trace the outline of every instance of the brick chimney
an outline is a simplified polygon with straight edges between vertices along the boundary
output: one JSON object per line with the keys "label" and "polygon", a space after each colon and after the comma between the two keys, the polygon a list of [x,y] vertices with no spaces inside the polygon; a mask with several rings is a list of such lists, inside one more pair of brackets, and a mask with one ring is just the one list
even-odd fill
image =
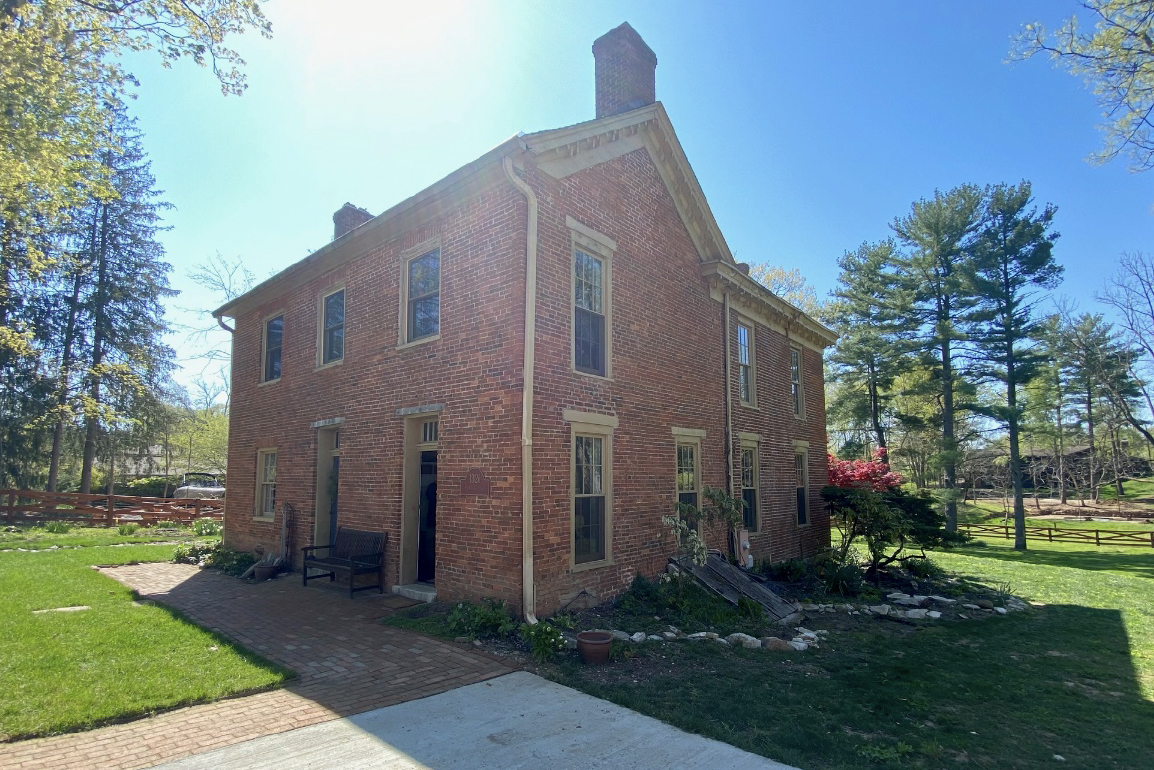
{"label": "brick chimney", "polygon": [[374,218],[368,211],[346,202],[333,216],[334,228],[334,241],[350,231]]}
{"label": "brick chimney", "polygon": [[597,39],[592,46],[595,61],[596,117],[600,118],[626,112],[655,102],[655,69],[657,65],[656,56],[632,27],[626,22]]}

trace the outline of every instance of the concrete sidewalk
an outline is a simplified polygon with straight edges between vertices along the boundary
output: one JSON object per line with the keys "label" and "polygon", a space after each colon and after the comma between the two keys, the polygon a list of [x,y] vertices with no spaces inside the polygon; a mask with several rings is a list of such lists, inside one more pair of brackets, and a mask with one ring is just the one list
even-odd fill
{"label": "concrete sidewalk", "polygon": [[295,770],[336,767],[346,770],[498,770],[573,767],[663,770],[667,768],[798,770],[719,742],[685,732],[651,718],[521,671],[433,696],[230,746],[159,766],[165,770]]}

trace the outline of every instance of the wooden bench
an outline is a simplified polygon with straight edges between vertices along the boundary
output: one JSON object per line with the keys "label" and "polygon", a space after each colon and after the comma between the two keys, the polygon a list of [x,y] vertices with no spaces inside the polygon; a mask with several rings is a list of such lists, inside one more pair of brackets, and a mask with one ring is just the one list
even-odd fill
{"label": "wooden bench", "polygon": [[[303,547],[302,585],[306,586],[309,580],[326,576],[333,581],[337,572],[348,573],[350,598],[357,591],[377,588],[383,594],[384,573],[384,551],[387,537],[386,533],[371,532],[339,527],[333,545]],[[377,574],[377,584],[355,586],[356,575]],[[321,574],[309,575],[309,568],[323,570]]]}

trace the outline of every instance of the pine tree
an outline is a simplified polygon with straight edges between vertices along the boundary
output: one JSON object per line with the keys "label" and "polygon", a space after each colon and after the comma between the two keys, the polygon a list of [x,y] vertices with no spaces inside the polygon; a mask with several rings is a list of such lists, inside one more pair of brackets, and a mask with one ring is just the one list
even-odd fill
{"label": "pine tree", "polygon": [[976,358],[973,372],[979,379],[996,381],[1004,388],[1005,404],[989,407],[989,414],[1007,428],[1015,529],[1015,549],[1027,548],[1020,445],[1022,406],[1019,402],[1019,389],[1034,377],[1041,358],[1034,345],[1042,330],[1041,320],[1036,313],[1036,296],[1040,290],[1052,288],[1060,281],[1062,270],[1053,257],[1052,248],[1057,235],[1051,229],[1056,208],[1047,204],[1040,212],[1034,207],[1030,182],[1024,181],[1016,186],[1002,184],[993,187],[987,194],[985,223],[976,241],[971,277],[974,305],[965,318],[968,335]]}

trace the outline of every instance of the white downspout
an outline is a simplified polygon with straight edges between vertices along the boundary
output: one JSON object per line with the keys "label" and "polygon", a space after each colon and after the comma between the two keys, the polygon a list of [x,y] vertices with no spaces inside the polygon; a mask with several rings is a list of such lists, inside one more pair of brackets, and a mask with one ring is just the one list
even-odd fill
{"label": "white downspout", "polygon": [[732,422],[732,397],[731,349],[730,306],[730,297],[727,289],[723,295],[723,309],[725,330],[724,337],[725,351],[724,355],[725,397],[725,413],[726,419],[725,440],[727,445],[726,449],[727,485],[726,490],[731,496],[735,490],[733,482],[734,474]]}
{"label": "white downspout", "polygon": [[537,236],[538,203],[533,191],[514,171],[511,157],[507,155],[503,158],[503,170],[513,186],[527,198],[527,221],[524,358],[523,364],[522,445],[522,489],[523,615],[529,624],[537,623],[535,612],[534,557],[533,536],[533,483],[532,447],[535,357],[535,326],[537,283]]}

